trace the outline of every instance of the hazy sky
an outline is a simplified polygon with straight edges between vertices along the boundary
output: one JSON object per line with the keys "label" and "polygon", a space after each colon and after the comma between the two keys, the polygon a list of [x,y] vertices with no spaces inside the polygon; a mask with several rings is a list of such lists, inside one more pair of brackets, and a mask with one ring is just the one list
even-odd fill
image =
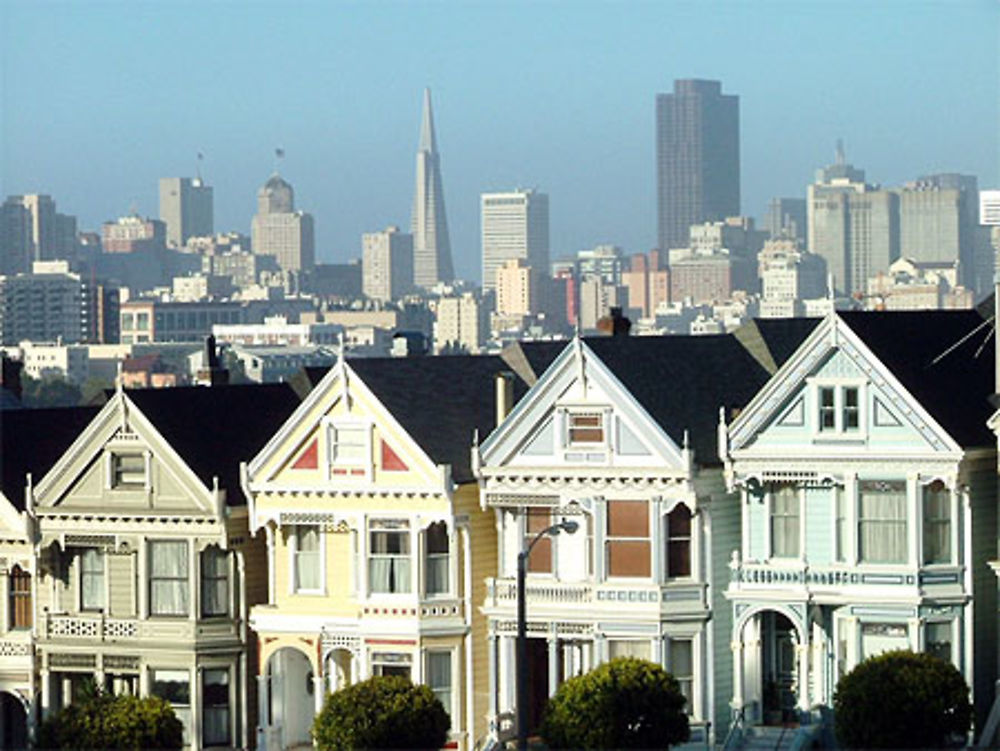
{"label": "hazy sky", "polygon": [[479,193],[532,186],[550,194],[553,258],[607,241],[639,253],[655,244],[654,98],[677,78],[715,78],[740,99],[743,213],[759,217],[771,195],[802,196],[815,168],[833,161],[835,139],[844,138],[848,158],[874,181],[891,186],[932,171],[956,171],[978,175],[981,187],[1000,187],[1000,5],[996,0],[719,2],[314,2],[52,2],[0,0],[0,192],[47,192],[87,230],[136,208],[142,215],[158,215],[158,177],[193,175],[201,151],[203,176],[215,189],[216,229],[249,232],[256,190],[274,168],[274,147],[286,149],[281,171],[296,189],[297,207],[315,214],[319,260],[342,260],[360,255],[360,234],[392,223],[408,227],[423,88],[431,86],[456,272],[479,280]]}

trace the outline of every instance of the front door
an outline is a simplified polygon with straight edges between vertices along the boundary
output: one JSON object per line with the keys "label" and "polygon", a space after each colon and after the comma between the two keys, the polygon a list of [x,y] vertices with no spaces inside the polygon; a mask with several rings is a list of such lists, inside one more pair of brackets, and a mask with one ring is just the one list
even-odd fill
{"label": "front door", "polygon": [[782,724],[795,721],[796,689],[796,658],[795,649],[796,643],[794,627],[787,617],[777,612],[764,612],[762,616],[762,684],[761,691],[765,724]]}

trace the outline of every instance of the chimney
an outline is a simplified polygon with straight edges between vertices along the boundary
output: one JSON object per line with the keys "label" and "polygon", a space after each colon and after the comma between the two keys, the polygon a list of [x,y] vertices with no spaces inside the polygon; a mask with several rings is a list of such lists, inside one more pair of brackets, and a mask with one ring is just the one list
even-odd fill
{"label": "chimney", "polygon": [[616,306],[610,308],[610,314],[601,318],[597,323],[597,328],[603,335],[620,336],[628,336],[632,324],[630,320],[622,315],[622,308]]}
{"label": "chimney", "polygon": [[196,372],[196,385],[212,386],[229,384],[229,371],[220,365],[215,337],[210,334],[205,338],[204,366]]}
{"label": "chimney", "polygon": [[507,371],[501,371],[496,374],[495,379],[496,425],[499,426],[510,412],[513,407],[513,399],[514,373]]}

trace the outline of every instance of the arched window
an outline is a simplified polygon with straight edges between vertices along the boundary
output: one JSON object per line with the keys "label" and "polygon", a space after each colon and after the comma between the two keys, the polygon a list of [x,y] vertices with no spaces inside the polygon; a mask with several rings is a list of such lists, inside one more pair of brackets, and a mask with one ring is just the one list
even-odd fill
{"label": "arched window", "polygon": [[30,628],[32,624],[31,574],[15,564],[10,573],[10,586],[9,590],[10,596],[10,620],[11,628],[16,629]]}
{"label": "arched window", "polygon": [[679,504],[667,515],[666,534],[667,557],[667,578],[691,577],[691,512],[685,505]]}

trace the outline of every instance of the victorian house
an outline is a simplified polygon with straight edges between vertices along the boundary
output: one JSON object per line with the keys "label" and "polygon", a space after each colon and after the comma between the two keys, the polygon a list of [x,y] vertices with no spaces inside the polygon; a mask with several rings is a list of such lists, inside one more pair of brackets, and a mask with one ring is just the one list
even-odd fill
{"label": "victorian house", "polygon": [[470,750],[485,732],[487,681],[485,620],[478,609],[484,598],[484,580],[495,568],[496,539],[492,516],[479,509],[478,488],[469,463],[474,436],[487,434],[495,426],[494,381],[505,365],[496,357],[445,356],[392,359],[344,359],[322,376],[298,408],[245,469],[244,480],[250,500],[252,531],[267,544],[267,602],[252,608],[251,621],[260,643],[258,747],[272,751],[310,745],[310,726],[327,693],[375,675],[403,675],[431,687],[452,719],[448,747]]}
{"label": "victorian house", "polygon": [[[561,343],[522,343],[506,349],[502,357],[532,388],[477,450],[483,508],[493,511],[498,534],[496,573],[488,581],[483,610],[488,619],[489,714],[495,739],[511,734],[517,668],[529,671],[530,733],[537,728],[545,702],[563,681],[620,655],[654,660],[675,675],[687,697],[693,740],[723,739],[729,718],[730,607],[721,595],[728,581],[728,551],[739,542],[739,504],[726,490],[718,446],[718,414],[735,414],[767,380],[781,354],[756,327],[742,336],[669,337],[604,337]],[[565,518],[576,520],[577,532],[538,539],[529,558],[526,587],[528,665],[518,668],[515,653],[518,553],[542,531]]]}
{"label": "victorian house", "polygon": [[824,318],[726,431],[726,478],[740,494],[742,541],[732,555],[729,597],[732,611],[732,706],[747,724],[781,723],[801,718],[812,709],[830,705],[839,678],[866,657],[899,648],[930,652],[952,662],[971,685],[979,729],[993,698],[997,656],[997,585],[986,562],[997,554],[996,440],[986,425],[993,385],[994,343],[988,325],[975,310],[880,313],[836,313]]}
{"label": "victorian house", "polygon": [[38,700],[43,716],[71,702],[91,679],[106,691],[168,698],[184,723],[186,747],[193,750],[212,747],[243,748],[251,744],[246,732],[256,706],[247,690],[247,676],[257,673],[246,616],[249,606],[266,596],[264,547],[248,535],[246,502],[239,482],[239,460],[258,451],[299,401],[289,386],[280,385],[117,391],[53,463],[52,467],[27,488],[27,515],[33,520],[37,567],[30,590],[33,601]]}
{"label": "victorian house", "polygon": [[0,749],[24,749],[33,735],[38,718],[39,701],[35,653],[36,622],[35,609],[37,570],[34,548],[35,524],[26,509],[26,500],[31,491],[32,482],[42,477],[95,415],[98,408],[81,407],[56,409],[12,409],[0,411]]}

